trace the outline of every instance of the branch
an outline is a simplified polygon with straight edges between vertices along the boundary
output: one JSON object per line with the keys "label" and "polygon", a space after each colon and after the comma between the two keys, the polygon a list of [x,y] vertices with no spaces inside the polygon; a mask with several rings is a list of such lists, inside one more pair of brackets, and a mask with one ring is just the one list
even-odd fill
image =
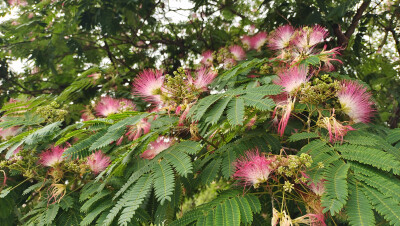
{"label": "branch", "polygon": [[352,20],[352,22],[349,27],[345,33],[343,33],[339,24],[334,24],[333,27],[334,32],[338,39],[338,44],[343,47],[346,48],[349,40],[355,31],[363,15],[363,14],[368,7],[371,2],[371,0],[365,0],[358,9],[355,15]]}
{"label": "branch", "polygon": [[354,16],[351,24],[347,31],[346,30],[345,36],[349,39],[354,32],[364,12],[368,7],[371,2],[371,0],[367,0],[363,2],[360,7],[357,11],[356,15]]}

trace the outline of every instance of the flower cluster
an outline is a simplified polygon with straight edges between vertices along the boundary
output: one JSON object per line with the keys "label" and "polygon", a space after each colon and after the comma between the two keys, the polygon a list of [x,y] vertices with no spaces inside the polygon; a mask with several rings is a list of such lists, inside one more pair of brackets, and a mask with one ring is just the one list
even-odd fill
{"label": "flower cluster", "polygon": [[[271,194],[271,190],[277,188],[281,188],[282,192],[286,192],[300,194],[300,196],[305,202],[308,214],[292,220],[286,211],[279,212],[273,208],[273,216],[271,220],[271,225],[276,225],[280,222],[280,225],[302,224],[318,224],[325,225],[325,217],[323,213],[320,198],[325,191],[324,180],[315,183],[310,180],[308,175],[304,173],[306,169],[310,167],[313,161],[310,155],[304,153],[299,156],[293,155],[270,155],[267,157],[263,155],[256,149],[255,150],[247,151],[243,157],[238,158],[234,164],[236,169],[233,177],[245,186],[252,186],[255,188],[259,188],[261,184],[266,184],[263,188]],[[283,178],[284,184],[281,184]]]}
{"label": "flower cluster", "polygon": [[156,139],[156,140],[152,142],[148,145],[148,149],[141,154],[141,158],[148,159],[152,159],[157,155],[163,151],[171,146],[174,142],[173,138],[171,137],[167,137],[161,136]]}
{"label": "flower cluster", "polygon": [[311,27],[304,27],[296,29],[290,25],[285,25],[276,29],[275,31],[271,33],[268,39],[268,45],[270,49],[276,51],[277,58],[292,64],[299,62],[313,55],[319,56],[320,61],[325,63],[324,68],[329,71],[332,71],[334,68],[331,61],[335,61],[342,62],[334,57],[338,54],[338,48],[326,51],[326,46],[320,51],[316,49],[316,46],[321,43],[323,43],[328,34],[328,32],[325,28],[318,25]]}
{"label": "flower cluster", "polygon": [[235,174],[233,176],[237,179],[242,181],[245,186],[250,185],[254,186],[256,188],[262,183],[266,182],[269,178],[270,173],[275,169],[271,165],[273,158],[267,158],[259,153],[257,149],[246,152],[246,156],[239,158],[235,164],[236,170]]}
{"label": "flower cluster", "polygon": [[126,111],[130,110],[132,111],[136,110],[136,106],[135,105],[132,101],[125,99],[115,99],[111,97],[107,96],[105,97],[101,97],[100,101],[97,103],[95,107],[96,115],[106,117],[109,115]]}

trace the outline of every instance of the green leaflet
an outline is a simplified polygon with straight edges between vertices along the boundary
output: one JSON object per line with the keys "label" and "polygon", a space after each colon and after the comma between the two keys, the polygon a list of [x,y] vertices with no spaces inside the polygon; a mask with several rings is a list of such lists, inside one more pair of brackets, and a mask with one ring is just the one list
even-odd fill
{"label": "green leaflet", "polygon": [[247,106],[251,106],[263,111],[268,111],[272,110],[275,105],[274,101],[271,99],[262,94],[247,94],[242,96],[243,100],[244,99],[246,107]]}
{"label": "green leaflet", "polygon": [[391,154],[385,152],[378,149],[371,148],[357,145],[351,145],[350,144],[346,145],[336,146],[335,149],[341,152],[341,156],[346,159],[360,162],[366,164],[371,165],[380,169],[387,171],[393,170],[394,174],[400,174],[400,162],[395,159]]}
{"label": "green leaflet", "polygon": [[161,161],[159,162],[158,162],[154,165],[153,170],[152,177],[154,181],[154,188],[157,199],[161,204],[162,205],[166,200],[171,201],[171,196],[173,193],[174,188],[175,184],[175,180],[172,168],[171,167],[167,162],[168,161]]}
{"label": "green leaflet", "polygon": [[98,139],[106,134],[107,130],[103,129],[95,134],[75,144],[64,151],[63,155],[66,156],[71,156],[73,159],[78,157],[82,158],[87,156],[91,154],[90,153],[87,149]]}
{"label": "green leaflet", "polygon": [[372,210],[372,206],[362,189],[363,186],[359,182],[355,182],[355,184],[350,183],[349,186],[350,193],[346,211],[350,224],[356,226],[367,226],[371,225],[371,226],[375,225],[375,219],[374,214]]}
{"label": "green leaflet", "polygon": [[376,211],[380,214],[388,221],[393,225],[397,225],[396,226],[400,225],[400,204],[389,197],[384,195],[375,189],[368,186],[363,186],[363,190],[367,196],[370,202],[374,207]]}
{"label": "green leaflet", "polygon": [[238,191],[232,190],[230,191],[226,191],[210,202],[202,205],[195,209],[184,214],[183,217],[171,223],[170,225],[175,226],[180,225],[178,226],[188,225],[197,220],[197,225],[232,225],[251,224],[253,221],[253,214],[261,210],[261,204],[255,196],[251,195],[243,195]]}
{"label": "green leaflet", "polygon": [[238,98],[236,97],[232,99],[228,105],[227,113],[227,117],[230,124],[233,125],[242,125],[244,120],[244,101],[242,98]]}
{"label": "green leaflet", "polygon": [[219,158],[212,161],[205,167],[203,172],[201,174],[201,180],[203,184],[208,184],[212,182],[218,174],[220,170],[221,164],[221,158]]}
{"label": "green leaflet", "polygon": [[307,139],[318,138],[319,136],[319,135],[313,132],[307,133],[309,132],[304,132],[300,133],[296,133],[290,136],[289,139],[290,142],[295,142],[301,140]]}
{"label": "green leaflet", "polygon": [[212,125],[216,124],[221,117],[225,109],[232,98],[232,96],[228,96],[217,101],[215,105],[209,110],[205,116],[206,118],[206,122],[210,122]]}
{"label": "green leaflet", "polygon": [[350,166],[342,161],[338,160],[327,167],[325,171],[325,179],[327,180],[324,184],[326,190],[322,197],[322,204],[325,208],[323,211],[325,214],[328,210],[333,215],[341,210],[346,203],[348,194],[347,172]]}

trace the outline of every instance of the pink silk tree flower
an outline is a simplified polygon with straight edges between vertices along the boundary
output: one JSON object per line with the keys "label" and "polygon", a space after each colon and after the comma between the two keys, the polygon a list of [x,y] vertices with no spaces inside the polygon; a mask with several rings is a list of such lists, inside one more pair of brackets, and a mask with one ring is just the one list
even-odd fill
{"label": "pink silk tree flower", "polygon": [[212,83],[212,82],[218,74],[214,71],[204,67],[202,67],[202,68],[196,71],[196,76],[194,79],[189,73],[188,76],[188,82],[196,87],[196,89],[202,90],[203,91],[207,91],[208,89],[208,85]]}
{"label": "pink silk tree flower", "polygon": [[245,59],[246,55],[246,54],[242,47],[238,45],[234,45],[234,46],[229,47],[229,50],[234,57],[236,61],[237,60],[240,61]]}
{"label": "pink silk tree flower", "polygon": [[328,31],[323,27],[319,25],[317,25],[311,28],[309,27],[303,27],[305,28],[299,30],[296,37],[294,38],[293,42],[296,47],[301,50],[305,50],[312,49],[316,45],[324,41],[324,40],[328,35]]}
{"label": "pink silk tree flower", "polygon": [[115,99],[111,97],[105,96],[107,97],[101,97],[100,101],[96,104],[95,109],[97,115],[100,116],[106,117],[109,115],[113,114],[118,113],[120,108],[120,104],[119,100]]}
{"label": "pink silk tree flower", "polygon": [[101,152],[103,151],[99,150],[89,156],[88,156],[86,164],[88,165],[95,175],[105,170],[111,163],[110,158],[103,153]]}
{"label": "pink silk tree flower", "polygon": [[119,99],[119,111],[135,111],[136,109],[136,105],[130,100],[123,98],[121,99]]}
{"label": "pink silk tree flower", "polygon": [[348,125],[344,125],[339,122],[333,117],[324,117],[322,120],[323,125],[328,131],[331,143],[336,143],[334,142],[340,141],[342,142],[344,137],[347,133],[348,131],[355,130],[355,129]]}
{"label": "pink silk tree flower", "polygon": [[183,126],[184,124],[185,119],[186,119],[188,114],[190,110],[190,105],[187,105],[184,111],[181,115],[178,122],[178,126]]}
{"label": "pink silk tree flower", "polygon": [[251,42],[250,44],[252,49],[257,50],[258,50],[264,45],[267,40],[267,33],[263,32],[259,32],[251,38]]}
{"label": "pink silk tree flower", "polygon": [[341,82],[341,90],[337,94],[340,103],[343,111],[356,123],[360,122],[364,123],[368,123],[370,120],[374,111],[373,108],[373,102],[371,99],[371,93],[367,92],[367,89],[355,81],[345,80]]}
{"label": "pink silk tree flower", "polygon": [[15,126],[12,126],[14,127],[10,127],[5,129],[4,128],[0,128],[0,137],[4,140],[6,140],[7,139],[15,136],[20,132],[19,127]]}
{"label": "pink silk tree flower", "polygon": [[161,101],[161,96],[160,96],[164,81],[164,77],[162,71],[158,70],[154,70],[148,69],[147,70],[143,70],[134,80],[133,85],[133,94],[135,94],[141,96],[147,101],[155,103],[159,103],[163,101]]}
{"label": "pink silk tree flower", "polygon": [[270,49],[275,50],[279,50],[287,48],[290,44],[292,40],[295,30],[291,25],[285,25],[279,27],[270,35],[269,39],[269,43],[268,45]]}
{"label": "pink silk tree flower", "polygon": [[202,57],[203,57],[201,61],[202,64],[208,67],[213,65],[213,51],[209,50],[207,51],[206,51],[202,53]]}
{"label": "pink silk tree flower", "polygon": [[252,47],[252,43],[251,45],[252,41],[252,37],[245,35],[241,38],[242,43],[246,49],[251,49]]}
{"label": "pink silk tree flower", "polygon": [[140,157],[146,159],[152,159],[157,155],[166,149],[170,147],[173,143],[173,142],[172,138],[168,137],[161,136],[149,144],[148,149],[141,154]]}
{"label": "pink silk tree flower", "polygon": [[283,101],[276,102],[276,107],[273,113],[272,119],[273,117],[274,119],[279,109],[282,115],[282,116],[278,124],[278,134],[282,137],[284,133],[286,127],[288,123],[291,113],[292,109],[293,110],[296,99],[297,98],[291,99],[293,98],[289,97],[285,100],[281,100]]}
{"label": "pink silk tree flower", "polygon": [[42,152],[39,156],[40,158],[39,163],[43,165],[44,166],[53,167],[64,160],[63,156],[62,156],[66,148],[63,148],[59,146],[54,146],[49,149],[49,150]]}
{"label": "pink silk tree flower", "polygon": [[[325,192],[325,188],[324,183],[326,180],[324,179],[322,179],[316,183],[313,182],[309,183],[305,183],[306,186],[313,192],[317,195],[320,196]],[[310,178],[306,173],[302,172],[301,171],[302,176],[310,180]]]}
{"label": "pink silk tree flower", "polygon": [[267,181],[270,174],[273,170],[270,165],[273,160],[259,154],[258,149],[250,150],[245,153],[245,155],[238,159],[234,163],[236,171],[233,176],[236,179],[241,181],[246,186],[251,185],[257,188],[259,184]]}
{"label": "pink silk tree flower", "polygon": [[237,61],[236,63],[235,59],[231,58],[227,58],[225,59],[224,59],[223,63],[223,67],[226,71],[227,70],[231,68],[236,65]]}
{"label": "pink silk tree flower", "polygon": [[319,53],[319,57],[320,61],[324,63],[322,70],[330,72],[330,71],[334,71],[335,68],[331,62],[331,61],[335,61],[340,63],[344,63],[340,60],[335,58],[339,53],[340,47],[337,47],[330,50],[326,51],[327,46],[325,45],[324,44],[323,50]]}
{"label": "pink silk tree flower", "polygon": [[81,120],[83,121],[87,121],[92,120],[96,118],[93,114],[91,110],[90,110],[88,106],[86,106],[84,110],[81,111],[82,115],[81,116]]}
{"label": "pink silk tree flower", "polygon": [[278,79],[273,81],[274,83],[283,87],[286,92],[290,94],[292,92],[296,90],[304,83],[308,82],[309,78],[307,75],[307,69],[304,67],[301,68],[297,67],[293,67],[280,73],[278,73]]}
{"label": "pink silk tree flower", "polygon": [[132,141],[137,139],[141,136],[150,132],[151,124],[146,120],[148,119],[143,119],[135,125],[129,126],[128,132],[125,134],[127,135],[129,140],[133,140]]}

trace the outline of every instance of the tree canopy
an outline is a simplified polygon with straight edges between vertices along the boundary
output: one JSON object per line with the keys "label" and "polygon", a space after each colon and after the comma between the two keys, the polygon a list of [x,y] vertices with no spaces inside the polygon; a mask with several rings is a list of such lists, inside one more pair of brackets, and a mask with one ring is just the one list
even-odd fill
{"label": "tree canopy", "polygon": [[221,225],[272,224],[353,225],[400,225],[400,129],[400,66],[400,1],[374,1],[333,1],[309,0],[293,1],[202,0],[184,1],[126,0],[10,0],[1,2],[0,15],[4,17],[0,25],[0,177],[3,181],[0,196],[0,217],[4,225],[170,225]]}

